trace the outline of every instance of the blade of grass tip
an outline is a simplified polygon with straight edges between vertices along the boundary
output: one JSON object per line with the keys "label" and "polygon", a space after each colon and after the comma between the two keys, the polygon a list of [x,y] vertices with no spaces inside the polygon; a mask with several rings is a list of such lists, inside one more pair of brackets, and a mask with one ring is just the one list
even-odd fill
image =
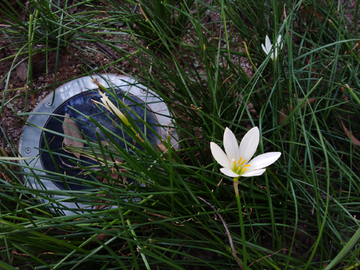
{"label": "blade of grass tip", "polygon": [[[255,71],[256,71],[258,70],[256,66],[253,62],[250,55],[248,48],[245,41],[243,42],[245,50],[245,51],[249,61],[250,61],[251,64]],[[259,75],[262,77],[262,74]]]}
{"label": "blade of grass tip", "polygon": [[[147,270],[151,270],[151,269],[147,260],[145,254],[142,253],[142,248],[138,243],[137,245],[138,249],[143,260]],[[135,232],[132,228],[131,230],[131,223],[129,219],[127,219],[126,222],[128,224],[131,234],[134,236],[134,240],[137,241],[137,237]]]}
{"label": "blade of grass tip", "polygon": [[348,84],[345,84],[350,93],[357,103],[360,105],[360,100],[358,96],[357,96],[349,86]]}
{"label": "blade of grass tip", "polygon": [[358,242],[360,238],[360,228],[359,228],[349,241],[338,254],[324,270],[328,270],[332,269],[335,265],[342,262],[342,260],[351,250]]}

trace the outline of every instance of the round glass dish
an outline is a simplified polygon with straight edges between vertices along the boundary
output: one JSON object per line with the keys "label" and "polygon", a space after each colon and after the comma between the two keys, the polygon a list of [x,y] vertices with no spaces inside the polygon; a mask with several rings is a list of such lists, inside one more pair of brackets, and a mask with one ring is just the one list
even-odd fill
{"label": "round glass dish", "polygon": [[[25,184],[31,188],[43,190],[61,190],[65,189],[80,190],[90,188],[78,180],[64,184],[58,180],[54,181],[47,171],[56,172],[79,177],[79,169],[72,169],[71,154],[65,152],[63,146],[62,125],[65,115],[75,121],[80,131],[91,141],[97,141],[96,136],[105,136],[98,127],[85,116],[90,116],[106,127],[115,129],[111,119],[117,121],[115,116],[104,108],[100,109],[92,100],[101,101],[97,86],[93,83],[93,79],[97,78],[98,82],[113,92],[142,119],[146,119],[147,124],[165,140],[168,132],[172,127],[170,113],[166,105],[159,96],[130,77],[105,74],[105,75],[88,76],[71,81],[61,86],[44,98],[36,107],[30,115],[21,136],[19,146],[19,153],[22,158],[21,163],[26,166],[23,167]],[[67,202],[63,196],[52,195],[52,197],[63,199],[61,203],[61,208],[70,210],[62,210],[61,214],[69,215],[81,213],[83,209],[89,209],[90,205],[82,205],[81,203]],[[146,134],[148,139],[156,143],[160,143],[158,137],[149,129],[145,131],[146,127],[138,119],[134,114],[127,112],[127,117],[131,117],[138,123],[141,130]],[[124,140],[132,141],[131,137],[120,130],[112,130]],[[94,161],[85,156],[81,156],[81,163],[88,164],[95,164]],[[177,137],[176,132],[170,132],[172,145],[176,145]],[[56,211],[58,207],[54,205],[48,206]],[[124,142],[116,139],[120,144],[125,146]],[[50,203],[44,197],[44,203]],[[51,158],[48,149],[53,153]],[[127,178],[128,182],[133,180]]]}

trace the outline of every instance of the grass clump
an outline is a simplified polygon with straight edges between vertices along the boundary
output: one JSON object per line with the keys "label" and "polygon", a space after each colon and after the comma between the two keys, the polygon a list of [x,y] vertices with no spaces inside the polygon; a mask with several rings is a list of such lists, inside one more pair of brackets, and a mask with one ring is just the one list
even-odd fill
{"label": "grass clump", "polygon": [[[117,128],[130,136],[136,143],[125,142],[121,137],[88,115],[81,115],[102,135],[92,140],[83,131],[81,141],[88,146],[76,150],[96,160],[96,165],[81,165],[81,175],[88,175],[88,181],[78,175],[35,170],[30,160],[18,156],[13,146],[13,157],[2,154],[0,172],[0,266],[6,269],[33,267],[39,269],[268,269],[356,269],[359,264],[359,155],[359,68],[358,7],[349,10],[349,4],[302,1],[295,3],[284,1],[128,1],[84,1],[74,5],[68,2],[31,1],[31,9],[19,3],[15,14],[3,20],[2,37],[18,50],[17,55],[25,50],[30,59],[38,45],[45,54],[55,50],[58,56],[76,50],[84,55],[97,54],[110,58],[106,65],[100,66],[91,58],[82,60],[83,75],[108,72],[110,67],[118,73],[136,78],[138,87],[155,92],[171,109],[173,127],[164,127],[169,136],[147,139],[152,127],[141,118],[129,119],[132,129],[117,122]],[[221,145],[225,127],[229,127],[239,140],[252,126],[259,126],[260,142],[256,155],[271,151],[282,152],[281,158],[258,177],[240,178],[239,187],[243,221],[240,226],[238,209],[231,178],[222,175],[208,148],[211,141]],[[41,179],[64,183],[75,181],[91,188],[79,190],[51,190],[43,188]],[[267,34],[273,43],[281,35],[282,49],[278,48],[278,58],[273,61],[261,48]],[[123,112],[132,113],[113,92],[117,90],[109,86],[108,93]],[[13,64],[6,74],[8,82],[17,67]],[[89,50],[80,43],[102,44]],[[4,96],[0,111],[12,102]],[[39,185],[36,189],[29,186],[30,177]],[[68,208],[70,202],[88,206]],[[40,151],[54,155],[45,145]],[[28,86],[35,79],[29,71]],[[3,93],[11,90],[6,82]],[[71,210],[77,215],[64,215]],[[72,157],[76,164],[82,159]],[[46,87],[54,88],[59,81]],[[131,185],[123,181],[134,179]],[[245,242],[241,237],[245,229]],[[14,7],[7,3],[7,10]],[[50,44],[54,36],[57,42]]]}

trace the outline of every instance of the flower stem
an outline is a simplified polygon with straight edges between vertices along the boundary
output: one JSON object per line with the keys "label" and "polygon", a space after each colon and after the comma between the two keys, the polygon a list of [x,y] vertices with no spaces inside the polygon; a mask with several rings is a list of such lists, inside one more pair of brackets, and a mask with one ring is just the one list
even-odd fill
{"label": "flower stem", "polygon": [[241,229],[242,244],[243,250],[243,264],[244,270],[248,269],[247,268],[247,257],[246,246],[245,231],[242,213],[242,209],[240,199],[238,187],[238,176],[237,178],[235,177],[233,182],[238,208],[239,217]]}

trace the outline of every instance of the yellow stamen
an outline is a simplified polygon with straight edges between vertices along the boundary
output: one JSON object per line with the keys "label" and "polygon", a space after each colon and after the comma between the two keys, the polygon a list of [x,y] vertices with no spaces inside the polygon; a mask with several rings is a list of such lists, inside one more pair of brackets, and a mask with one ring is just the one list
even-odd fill
{"label": "yellow stamen", "polygon": [[245,167],[249,167],[252,165],[248,164],[244,165],[246,163],[246,159],[242,160],[242,158],[241,156],[236,166],[235,160],[234,162],[233,160],[234,164],[234,172],[239,173],[240,175],[244,173],[244,172],[249,169]]}

